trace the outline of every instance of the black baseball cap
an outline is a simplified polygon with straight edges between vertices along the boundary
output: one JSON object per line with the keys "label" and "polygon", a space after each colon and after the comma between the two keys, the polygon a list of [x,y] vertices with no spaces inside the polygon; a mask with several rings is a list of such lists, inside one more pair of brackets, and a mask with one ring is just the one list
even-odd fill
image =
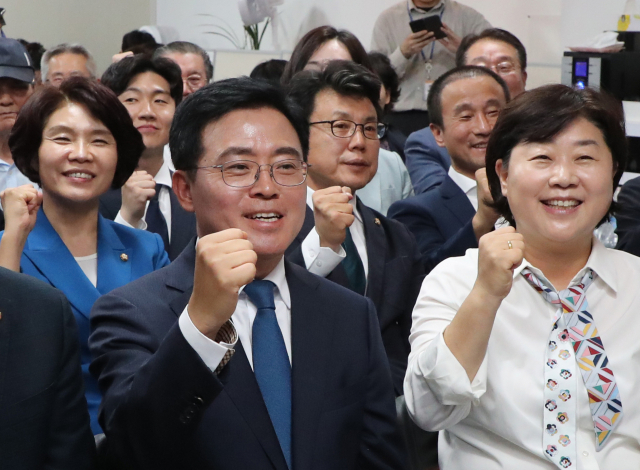
{"label": "black baseball cap", "polygon": [[16,79],[28,83],[32,83],[35,75],[31,57],[21,43],[14,39],[4,38],[0,38],[0,78],[7,77]]}

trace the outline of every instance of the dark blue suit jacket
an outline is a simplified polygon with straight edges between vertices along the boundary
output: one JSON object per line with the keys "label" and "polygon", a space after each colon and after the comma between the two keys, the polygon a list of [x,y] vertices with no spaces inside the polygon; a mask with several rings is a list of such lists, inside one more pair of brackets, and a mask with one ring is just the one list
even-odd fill
{"label": "dark blue suit jacket", "polygon": [[[91,418],[91,426],[95,435],[101,432],[97,419],[98,409],[101,399],[96,379],[90,375],[88,370],[91,359],[88,343],[90,330],[89,315],[94,302],[102,295],[169,263],[162,241],[158,235],[120,225],[99,216],[98,223],[98,266],[97,287],[93,286],[82,270],[41,209],[38,214],[35,226],[29,235],[22,254],[20,265],[22,272],[35,277],[61,290],[69,301],[77,323],[81,350],[81,360],[87,401]],[[126,254],[126,261],[120,257]]]}
{"label": "dark blue suit jacket", "polygon": [[[405,227],[366,206],[358,198],[357,207],[363,221],[368,258],[368,276],[365,296],[373,301],[376,309],[383,341],[391,369],[396,396],[403,395],[403,384],[410,347],[408,339],[411,327],[411,315],[424,278],[424,272],[415,240]],[[306,267],[300,246],[315,224],[313,210],[307,206],[305,220],[301,230],[287,251],[287,259],[300,266]],[[326,278],[344,287],[348,287],[349,283],[346,273],[342,265],[338,265]]]}
{"label": "dark blue suit jacket", "polygon": [[[170,201],[171,205],[171,239],[167,254],[172,262],[196,235],[196,222],[194,214],[186,211],[181,206],[171,188],[169,188]],[[120,189],[111,189],[100,198],[100,213],[106,218],[110,220],[114,220],[120,210],[122,203],[122,195]]]}
{"label": "dark blue suit jacket", "polygon": [[426,193],[394,203],[389,210],[389,216],[403,223],[414,235],[421,253],[426,272],[430,272],[438,263],[447,258],[464,255],[465,251],[470,248],[478,248],[478,243],[472,225],[472,221],[475,211],[467,196],[447,174],[441,185],[432,189]]}
{"label": "dark blue suit jacket", "polygon": [[[113,456],[135,469],[287,470],[287,466],[254,375],[240,342],[236,346],[234,355],[218,376],[212,373],[182,335],[177,322],[192,293],[196,246],[190,245],[171,265],[101,297],[93,307],[90,345],[95,357],[91,370],[98,375],[104,399],[100,417]],[[368,300],[286,262],[286,276],[291,294],[292,378],[292,448],[293,470],[403,469],[396,421],[393,388],[373,306]]]}
{"label": "dark blue suit jacket", "polygon": [[617,227],[616,232],[619,238],[618,244],[616,248],[628,252],[637,256],[640,254],[640,177],[628,181],[622,186],[617,198],[617,209],[615,215],[617,223]]}
{"label": "dark blue suit jacket", "polygon": [[426,192],[432,188],[441,184],[445,177],[451,164],[451,160],[446,148],[438,146],[430,128],[427,127],[411,134],[407,140],[405,146],[406,165],[409,172],[414,191],[416,195]]}
{"label": "dark blue suit jacket", "polygon": [[0,400],[0,467],[4,470],[20,470],[67,469],[90,470],[96,447],[90,429],[81,373],[79,347],[75,322],[67,301],[60,292],[34,278],[0,268]]}

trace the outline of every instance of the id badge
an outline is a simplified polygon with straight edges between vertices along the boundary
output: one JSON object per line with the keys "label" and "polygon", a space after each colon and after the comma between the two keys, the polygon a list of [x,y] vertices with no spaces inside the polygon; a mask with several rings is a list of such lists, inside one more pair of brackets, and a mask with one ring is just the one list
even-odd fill
{"label": "id badge", "polygon": [[430,60],[425,64],[426,78],[424,88],[423,96],[423,100],[426,102],[428,98],[429,92],[434,82],[431,78],[431,74],[433,66]]}
{"label": "id badge", "polygon": [[434,82],[433,80],[428,80],[426,81],[425,82],[424,87],[423,100],[426,102],[428,100],[428,96],[431,88]]}

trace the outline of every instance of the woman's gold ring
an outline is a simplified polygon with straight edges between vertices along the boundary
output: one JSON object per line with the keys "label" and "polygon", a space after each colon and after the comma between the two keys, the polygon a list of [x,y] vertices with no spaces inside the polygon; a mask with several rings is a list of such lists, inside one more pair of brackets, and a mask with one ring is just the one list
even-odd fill
{"label": "woman's gold ring", "polygon": [[512,243],[509,239],[507,242],[508,245],[508,249],[512,249],[513,247]]}

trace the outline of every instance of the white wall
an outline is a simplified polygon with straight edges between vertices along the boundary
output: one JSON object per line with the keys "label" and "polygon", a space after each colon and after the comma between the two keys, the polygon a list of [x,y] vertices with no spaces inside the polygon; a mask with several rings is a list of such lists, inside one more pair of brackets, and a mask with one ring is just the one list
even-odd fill
{"label": "white wall", "polygon": [[[619,17],[624,11],[626,0],[562,0],[562,38],[563,44],[567,46],[578,45],[596,35],[606,30],[616,30]],[[640,0],[636,0],[636,4],[640,7]]]}
{"label": "white wall", "polygon": [[119,51],[123,34],[144,25],[155,24],[156,19],[155,0],[3,0],[1,4],[6,10],[5,19],[8,25],[3,28],[7,37],[20,38],[41,43],[48,48],[64,42],[79,42],[90,50],[96,59],[100,75],[110,63],[112,55]]}
{"label": "white wall", "polygon": [[[111,55],[118,50],[122,35],[126,32],[146,24],[156,24],[174,29],[176,37],[197,43],[208,49],[233,49],[232,44],[220,37],[206,33],[215,30],[209,24],[224,25],[242,39],[243,33],[236,0],[4,0],[1,5],[7,9],[5,30],[8,36],[42,42],[47,48],[64,41],[81,42],[95,54],[101,72],[109,64]],[[481,12],[493,25],[510,30],[520,38],[527,48],[529,56],[529,87],[559,80],[559,66],[562,52],[566,46],[579,43],[606,29],[615,29],[626,0],[461,0],[465,4]],[[394,4],[398,0],[286,0],[280,8],[281,18],[278,33],[280,50],[291,50],[299,38],[310,29],[323,24],[350,29],[368,48],[375,19],[386,8]],[[275,50],[270,27],[265,37],[263,50]]]}
{"label": "white wall", "polygon": [[[493,25],[510,30],[522,40],[530,54],[530,85],[536,86],[540,84],[559,80],[561,51],[560,28],[561,3],[556,0],[463,0],[462,2],[481,12]],[[374,24],[379,14],[398,0],[286,0],[280,8],[281,14],[278,35],[281,49],[291,50],[299,38],[312,28],[325,24],[351,30],[368,49]],[[206,24],[223,25],[231,29],[242,39],[242,27],[236,0],[157,0],[157,25],[173,25],[181,39],[195,42],[208,49],[233,48],[232,44],[223,38],[205,32],[215,30]],[[274,49],[270,30],[265,36],[263,49]]]}

